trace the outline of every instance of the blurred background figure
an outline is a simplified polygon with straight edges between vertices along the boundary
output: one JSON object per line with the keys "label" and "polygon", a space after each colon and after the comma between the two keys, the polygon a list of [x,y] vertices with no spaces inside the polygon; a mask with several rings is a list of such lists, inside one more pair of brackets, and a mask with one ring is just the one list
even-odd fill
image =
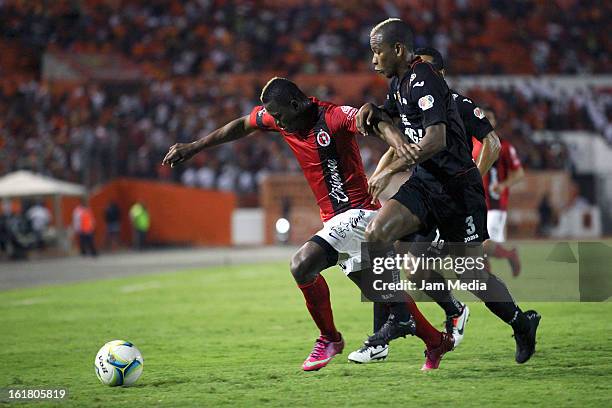
{"label": "blurred background figure", "polygon": [[551,230],[554,226],[554,211],[551,205],[549,195],[548,193],[543,195],[538,207],[539,221],[537,229],[537,236],[541,238],[546,238],[550,236]]}
{"label": "blurred background figure", "polygon": [[150,216],[145,206],[140,202],[136,202],[131,206],[129,213],[133,229],[133,245],[135,249],[140,250],[145,249],[146,243],[147,233],[150,227]]}
{"label": "blurred background figure", "polygon": [[22,260],[28,258],[28,251],[34,246],[36,239],[32,233],[27,220],[20,211],[16,211],[12,206],[10,201],[4,201],[2,207],[2,214],[0,217],[0,248],[10,260]]}
{"label": "blurred background figure", "polygon": [[30,208],[26,212],[26,217],[29,222],[31,229],[36,241],[35,244],[36,248],[40,249],[44,249],[45,245],[45,237],[49,227],[50,226],[51,216],[49,209],[44,206],[40,200],[36,200]]}
{"label": "blurred background figure", "polygon": [[79,247],[81,255],[85,256],[89,255],[93,257],[97,256],[97,252],[94,241],[95,221],[93,213],[87,202],[87,198],[83,198],[80,205],[79,205],[74,209],[72,217],[73,221],[73,228],[78,237]]}
{"label": "blurred background figure", "polygon": [[121,225],[120,220],[120,216],[121,216],[119,207],[116,202],[112,201],[105,209],[106,238],[105,245],[107,250],[113,250],[117,249],[120,245],[120,229]]}

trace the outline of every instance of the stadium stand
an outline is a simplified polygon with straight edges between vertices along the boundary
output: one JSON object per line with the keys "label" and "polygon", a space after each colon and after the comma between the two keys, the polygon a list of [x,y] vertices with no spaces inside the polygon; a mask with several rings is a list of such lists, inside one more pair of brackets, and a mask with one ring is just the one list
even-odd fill
{"label": "stadium stand", "polygon": [[[4,57],[0,63],[0,175],[19,169],[30,169],[94,187],[118,176],[179,181],[187,185],[233,191],[246,195],[256,192],[262,176],[272,172],[291,172],[298,169],[282,140],[260,135],[199,155],[190,165],[171,170],[158,165],[169,144],[191,140],[246,112],[257,102],[258,89],[266,78],[264,72],[294,75],[330,75],[353,72],[369,76],[368,28],[385,16],[399,15],[415,26],[417,47],[429,40],[447,56],[451,74],[582,74],[610,72],[610,45],[606,40],[602,4],[567,0],[551,2],[473,1],[468,2],[445,0],[433,7],[410,1],[410,7],[400,7],[400,1],[372,2],[367,8],[354,2],[240,1],[150,1],[139,0],[30,2],[7,0],[0,3],[0,47]],[[567,149],[561,142],[536,142],[530,135],[537,130],[594,130],[612,140],[610,89],[586,89],[578,93],[555,92],[527,81],[503,88],[470,87],[466,94],[497,108],[501,135],[515,143],[527,169],[568,169]],[[77,55],[90,52],[119,55],[140,67],[147,78],[139,83],[121,84],[91,82],[59,84],[43,79],[43,57],[55,51]],[[346,99],[341,95],[343,83],[326,80],[322,86],[306,88],[321,98],[357,105],[367,100],[382,100],[381,87],[365,87],[358,97]],[[364,138],[362,153],[369,172],[385,147]],[[238,77],[249,71],[260,72],[258,79],[247,81],[247,87],[226,87],[218,78]]]}

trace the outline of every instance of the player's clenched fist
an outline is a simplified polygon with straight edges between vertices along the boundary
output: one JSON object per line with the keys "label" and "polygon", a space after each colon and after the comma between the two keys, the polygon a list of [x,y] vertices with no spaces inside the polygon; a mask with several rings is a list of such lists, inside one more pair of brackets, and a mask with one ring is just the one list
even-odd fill
{"label": "player's clenched fist", "polygon": [[374,121],[373,120],[378,113],[379,108],[371,103],[365,103],[359,110],[356,116],[356,126],[359,132],[365,135],[367,135],[373,130],[372,125]]}
{"label": "player's clenched fist", "polygon": [[171,167],[174,167],[174,165],[188,160],[196,154],[197,152],[193,144],[191,143],[178,143],[172,146],[171,146],[168,152],[165,156],[162,162],[162,165],[170,164]]}

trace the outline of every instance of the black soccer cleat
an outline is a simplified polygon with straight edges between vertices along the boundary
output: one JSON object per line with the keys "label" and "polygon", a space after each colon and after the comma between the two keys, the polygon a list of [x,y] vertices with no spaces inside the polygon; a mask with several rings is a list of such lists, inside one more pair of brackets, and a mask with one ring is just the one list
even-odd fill
{"label": "black soccer cleat", "polygon": [[363,343],[367,346],[384,346],[389,344],[389,342],[400,337],[404,337],[407,335],[415,335],[416,331],[416,323],[411,315],[410,320],[403,322],[398,321],[392,313],[381,328]]}
{"label": "black soccer cleat", "polygon": [[516,350],[515,359],[517,363],[522,364],[528,361],[535,352],[536,340],[536,333],[541,317],[535,310],[529,310],[524,313],[529,322],[529,330],[524,333],[515,333],[514,336],[516,344]]}

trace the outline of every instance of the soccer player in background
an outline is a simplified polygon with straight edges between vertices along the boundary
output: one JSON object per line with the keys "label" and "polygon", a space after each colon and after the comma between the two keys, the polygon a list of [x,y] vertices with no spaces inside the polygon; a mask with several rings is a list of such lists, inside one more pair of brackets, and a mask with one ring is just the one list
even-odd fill
{"label": "soccer player in background", "polygon": [[[478,153],[473,156],[480,174],[484,177],[498,157],[500,148],[500,141],[493,127],[481,109],[470,99],[451,89],[452,96],[457,106],[458,112],[466,131],[467,142],[472,151],[472,137],[479,145]],[[468,306],[456,299],[448,289],[444,290],[440,289],[435,290],[426,289],[422,290],[443,309],[446,315],[445,326],[446,332],[453,333],[456,348],[463,340],[465,327],[468,320],[470,311]],[[416,243],[409,248],[411,253],[416,256],[424,255],[443,256],[448,255],[448,247],[444,247],[444,240],[440,240],[440,232],[438,228],[434,228],[427,234],[413,234],[407,237],[403,237],[400,241]],[[380,160],[376,169],[369,180],[370,189],[375,200],[387,186],[390,180],[390,174],[384,171],[397,157],[394,150],[391,146]],[[386,358],[388,354],[388,344],[375,347],[365,346],[349,354],[349,361],[361,363],[367,363]],[[443,56],[435,48],[428,47],[415,50],[416,56],[429,63],[444,77],[445,69]],[[429,283],[446,283],[445,278],[435,271],[419,268],[410,279],[420,287],[423,280]],[[386,321],[389,313],[387,309],[380,307],[374,307],[374,332],[380,329],[380,325]]]}
{"label": "soccer player in background", "polygon": [[[273,78],[264,86],[260,98],[263,105],[254,107],[250,114],[234,120],[195,142],[171,146],[162,163],[173,165],[186,161],[204,149],[242,138],[257,130],[280,133],[290,147],[299,163],[319,205],[323,227],[293,255],[290,264],[291,273],[304,296],[307,308],[321,333],[302,367],[305,371],[317,370],[327,365],[333,357],[343,351],[344,341],[334,322],[328,286],[320,272],[338,263],[339,253],[348,254],[348,258],[338,264],[356,284],[362,267],[361,249],[366,227],[380,207],[368,192],[367,180],[355,136],[358,132],[355,120],[357,109],[349,106],[340,106],[308,97],[292,82],[283,78]],[[403,323],[400,336],[415,335],[423,340],[428,350],[445,350],[437,353],[440,357],[454,346],[452,334],[443,333],[435,329],[422,315],[410,297],[404,302],[389,302],[385,305]],[[389,134],[384,140],[402,154],[406,154],[403,138]]]}
{"label": "soccer player in background", "polygon": [[[392,173],[414,167],[412,175],[378,213],[366,228],[366,241],[391,244],[405,236],[418,232],[428,232],[437,227],[446,242],[463,244],[449,247],[452,257],[482,257],[482,242],[488,238],[486,227],[486,204],[481,176],[472,159],[464,128],[451,93],[444,79],[430,64],[426,63],[414,54],[412,32],[409,26],[400,19],[387,19],[373,28],[370,35],[370,44],[373,54],[372,61],[375,71],[391,79],[387,102],[382,109],[370,103],[363,105],[357,115],[357,127],[363,133],[394,133],[408,136],[412,142],[407,148],[411,160],[399,157],[389,165],[386,171]],[[523,312],[513,299],[504,283],[493,275],[487,275],[486,288],[471,291],[498,317],[512,327],[516,343],[515,359],[519,363],[525,363],[535,353],[536,333],[540,318],[536,311]],[[390,333],[383,337],[393,339],[399,330],[392,315],[380,330]],[[462,273],[464,278],[477,278],[487,274],[483,269],[476,269]],[[440,360],[426,351],[426,364],[434,365]],[[377,346],[389,343],[373,343],[367,339],[365,346]],[[394,125],[394,118],[399,119],[399,128]]]}
{"label": "soccer player in background", "polygon": [[[498,258],[507,259],[510,264],[513,276],[517,277],[522,269],[516,248],[508,249],[502,245],[506,240],[506,225],[509,194],[509,189],[524,178],[524,171],[515,149],[506,139],[502,139],[499,157],[492,166],[488,174],[483,176],[488,211],[487,216],[487,227],[490,238],[484,245],[486,255]],[[495,128],[497,123],[494,111],[489,108],[483,111],[491,123]],[[476,143],[472,154],[478,155],[481,149],[481,145]]]}

